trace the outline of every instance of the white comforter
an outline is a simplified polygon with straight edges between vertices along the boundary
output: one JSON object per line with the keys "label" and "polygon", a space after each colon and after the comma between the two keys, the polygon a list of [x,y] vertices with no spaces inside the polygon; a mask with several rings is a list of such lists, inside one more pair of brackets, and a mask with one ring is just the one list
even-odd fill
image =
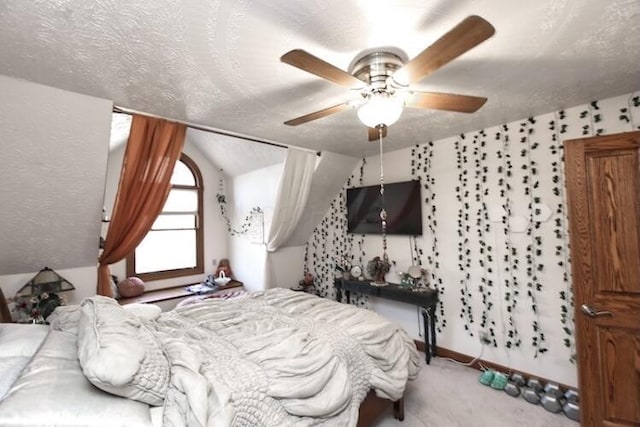
{"label": "white comforter", "polygon": [[164,406],[163,425],[170,426],[310,426],[315,425],[338,426],[356,426],[358,407],[370,388],[374,388],[379,396],[395,400],[402,397],[407,380],[416,377],[420,362],[414,343],[401,328],[373,312],[319,298],[308,294],[281,289],[274,289],[235,300],[223,301],[210,300],[162,314],[156,321],[158,334],[171,363],[171,379]]}

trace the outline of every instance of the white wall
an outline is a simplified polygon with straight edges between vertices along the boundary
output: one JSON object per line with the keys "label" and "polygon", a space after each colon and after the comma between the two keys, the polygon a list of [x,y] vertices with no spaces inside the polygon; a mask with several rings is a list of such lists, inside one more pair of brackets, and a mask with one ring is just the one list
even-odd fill
{"label": "white wall", "polygon": [[296,287],[305,274],[303,269],[305,246],[280,247],[277,251],[271,253],[272,271],[272,277],[271,281],[274,287],[278,287],[289,288]]}
{"label": "white wall", "polygon": [[[208,274],[213,274],[215,269],[213,261],[228,257],[229,250],[228,237],[226,226],[222,218],[216,199],[220,178],[226,179],[223,174],[214,167],[190,140],[187,132],[187,138],[183,150],[198,166],[202,175],[204,189],[203,193],[204,225],[204,274],[194,275],[170,279],[151,281],[145,283],[145,289],[149,290],[200,282]],[[110,214],[113,210],[113,205],[117,190],[125,147],[121,145],[109,153],[108,169],[106,183],[104,204]],[[126,260],[111,265],[111,272],[121,280],[126,277]],[[105,231],[102,236],[107,236]]]}
{"label": "white wall", "polygon": [[[482,352],[484,359],[573,386],[577,384],[576,367],[570,360],[575,350],[571,302],[561,299],[561,291],[570,298],[570,271],[561,141],[598,134],[608,134],[638,129],[640,124],[640,104],[637,92],[559,111],[434,142],[418,141],[416,147],[384,154],[385,182],[421,179],[423,186],[423,235],[415,243],[422,252],[417,261],[430,271],[432,284],[439,286],[443,312],[438,309],[439,321],[438,346],[475,356]],[[344,188],[308,243],[310,270],[316,273],[321,291],[329,297],[333,296],[333,270],[335,256],[346,255],[356,264],[364,264],[374,256],[382,253],[381,236],[357,236],[346,234]],[[371,298],[364,304],[402,324],[416,339],[421,333],[421,321],[415,308],[409,305]],[[386,278],[392,282],[399,282],[397,271],[406,269],[412,262],[409,237],[389,236],[388,254],[398,264]],[[361,176],[359,166],[355,168],[348,186],[373,185],[379,182],[379,156],[368,157]],[[478,337],[480,329],[494,332],[497,346],[486,345],[483,350]],[[504,225],[501,210],[502,205],[510,206],[512,218]],[[522,342],[518,348],[507,334],[514,331]],[[473,321],[461,313],[465,304],[471,307]],[[533,337],[541,338],[540,332],[544,334],[544,342],[538,347],[532,345]],[[570,309],[568,322],[562,322],[562,306]],[[547,206],[550,216],[543,221],[537,210],[544,211]],[[516,229],[516,219],[527,224],[521,232]],[[518,290],[519,296],[506,300],[506,293]],[[517,301],[510,317],[507,308]],[[483,314],[487,320],[485,327],[480,326]],[[458,224],[459,214],[463,215],[462,228]],[[527,267],[533,267],[534,275],[527,274]],[[538,348],[546,348],[547,352],[536,354]],[[535,300],[537,314],[531,309]],[[460,255],[464,268],[459,269]],[[534,329],[534,320],[538,326],[538,333]],[[534,204],[537,197],[542,206]]]}
{"label": "white wall", "polygon": [[[266,254],[264,245],[257,244],[242,236],[231,236],[233,270],[248,290],[262,290],[266,287],[265,274],[272,274],[269,282],[273,286],[289,288],[297,285],[304,275],[304,262],[305,248],[304,243],[315,226],[320,221],[327,206],[334,194],[342,185],[357,159],[333,153],[324,153],[318,159],[311,186],[312,192],[299,222],[286,245],[271,253],[269,257],[272,268],[265,268]],[[243,222],[248,212],[255,207],[264,209],[264,238],[268,236],[277,195],[277,191],[285,163],[281,163],[233,178],[231,198],[234,214],[234,222],[237,227]]]}
{"label": "white wall", "polygon": [[[231,221],[234,228],[239,228],[247,215],[254,207],[260,207],[264,212],[264,239],[268,234],[274,208],[278,186],[283,171],[284,163],[275,165],[235,177],[231,180],[226,192],[231,212]],[[230,259],[232,268],[237,279],[243,282],[247,290],[254,291],[263,290],[265,285],[265,271],[266,249],[263,243],[252,242],[245,236],[231,236],[230,241]]]}

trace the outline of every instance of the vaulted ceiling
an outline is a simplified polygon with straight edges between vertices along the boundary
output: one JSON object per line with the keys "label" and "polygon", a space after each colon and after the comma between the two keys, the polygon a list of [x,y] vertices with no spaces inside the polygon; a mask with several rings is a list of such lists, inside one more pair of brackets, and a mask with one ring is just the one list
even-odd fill
{"label": "vaulted ceiling", "polygon": [[[486,96],[489,101],[475,114],[405,108],[400,120],[390,128],[385,143],[392,150],[636,90],[640,85],[640,2],[636,0],[581,1],[569,0],[539,0],[531,3],[508,0],[330,0],[326,1],[170,0],[53,0],[34,2],[3,0],[0,4],[0,74],[112,100],[119,106],[291,145],[358,156],[376,153],[376,145],[367,142],[366,128],[358,120],[355,111],[347,111],[294,127],[283,125],[286,120],[349,100],[355,95],[347,89],[280,62],[280,55],[299,47],[346,71],[355,56],[363,50],[386,45],[401,48],[411,59],[469,15],[480,15],[495,27],[496,35],[420,81],[416,89]],[[201,147],[220,136],[197,135]]]}

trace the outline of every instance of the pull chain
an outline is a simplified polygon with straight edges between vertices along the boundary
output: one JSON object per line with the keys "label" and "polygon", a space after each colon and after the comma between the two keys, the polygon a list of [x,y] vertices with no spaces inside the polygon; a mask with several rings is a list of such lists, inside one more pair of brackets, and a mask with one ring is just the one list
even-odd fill
{"label": "pull chain", "polygon": [[383,157],[383,148],[382,143],[383,125],[379,125],[377,126],[379,137],[380,165],[380,184],[381,206],[380,216],[381,222],[382,233],[383,253],[383,260],[388,263],[387,246],[386,230],[387,222],[387,213],[385,209],[384,186],[384,180]]}

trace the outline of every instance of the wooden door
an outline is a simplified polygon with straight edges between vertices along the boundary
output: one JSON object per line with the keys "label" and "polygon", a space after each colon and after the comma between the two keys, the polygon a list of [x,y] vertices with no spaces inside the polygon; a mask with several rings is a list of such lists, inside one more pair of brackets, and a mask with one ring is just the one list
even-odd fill
{"label": "wooden door", "polygon": [[581,419],[581,425],[591,427],[640,426],[640,163],[640,131],[614,135],[565,141],[565,169],[567,190],[575,312]]}

